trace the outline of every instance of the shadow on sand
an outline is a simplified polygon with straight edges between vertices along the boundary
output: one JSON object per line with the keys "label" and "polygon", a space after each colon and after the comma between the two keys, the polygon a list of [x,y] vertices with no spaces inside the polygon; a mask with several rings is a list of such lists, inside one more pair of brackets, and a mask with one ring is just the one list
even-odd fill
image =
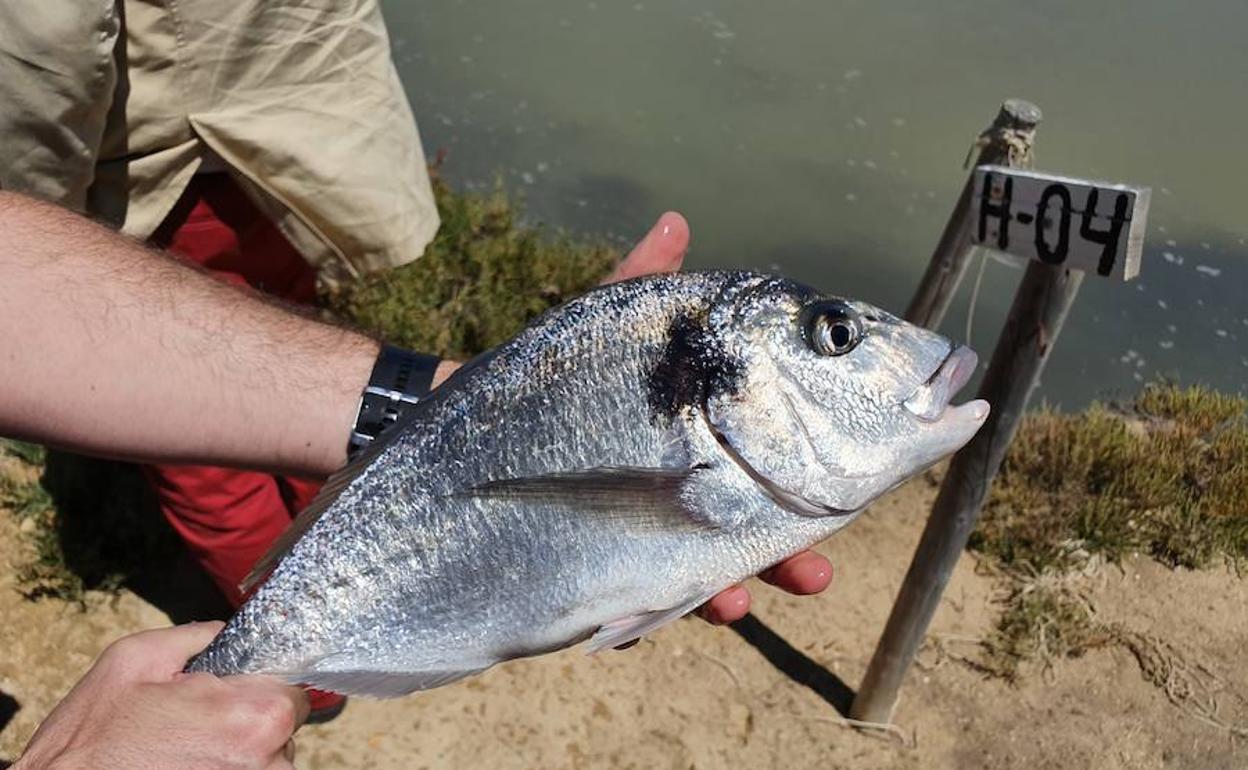
{"label": "shadow on sand", "polygon": [[[162,517],[142,472],[134,465],[88,458],[49,450],[41,483],[53,500],[63,565],[45,563],[41,568],[48,586],[72,584],[75,576],[87,590],[126,587],[169,615],[173,623],[229,617],[229,606],[214,585],[187,556],[176,534]],[[33,590],[33,594],[55,595],[57,591],[44,587]]]}
{"label": "shadow on sand", "polygon": [[[20,703],[13,697],[7,693],[0,691],[0,731],[3,731],[21,708]],[[4,770],[10,766],[11,761],[0,757],[0,770]]]}
{"label": "shadow on sand", "polygon": [[848,717],[855,693],[842,679],[791,645],[751,613],[729,626],[748,643],[760,652],[765,659],[797,683],[808,687],[834,708],[841,716]]}

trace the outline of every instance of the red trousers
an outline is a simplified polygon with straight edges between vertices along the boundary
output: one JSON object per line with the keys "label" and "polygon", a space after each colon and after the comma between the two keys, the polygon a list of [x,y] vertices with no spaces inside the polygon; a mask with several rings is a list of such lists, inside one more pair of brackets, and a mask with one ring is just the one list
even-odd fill
{"label": "red trousers", "polygon": [[[278,536],[289,526],[292,518],[310,502],[322,482],[216,467],[184,465],[153,465],[144,469],[155,488],[162,511],[195,558],[236,608],[243,601],[239,583]],[[152,240],[155,244],[203,267],[226,282],[244,284],[291,302],[309,304],[315,299],[315,272],[272,223],[251,202],[227,174],[198,175]]]}

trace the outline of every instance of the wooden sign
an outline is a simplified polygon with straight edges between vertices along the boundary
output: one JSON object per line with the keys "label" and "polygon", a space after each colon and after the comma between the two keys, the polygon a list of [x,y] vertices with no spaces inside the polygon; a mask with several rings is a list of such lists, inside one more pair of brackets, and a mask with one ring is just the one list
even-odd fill
{"label": "wooden sign", "polygon": [[971,243],[1029,259],[1129,280],[1138,274],[1151,191],[1147,188],[1091,181],[991,165],[977,166],[974,176]]}

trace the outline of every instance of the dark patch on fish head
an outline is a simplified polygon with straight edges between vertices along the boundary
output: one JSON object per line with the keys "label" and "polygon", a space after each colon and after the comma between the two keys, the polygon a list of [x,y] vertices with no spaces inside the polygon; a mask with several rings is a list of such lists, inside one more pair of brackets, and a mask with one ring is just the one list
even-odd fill
{"label": "dark patch on fish head", "polygon": [[933,378],[954,347],[947,339],[907,323],[865,303],[824,295],[784,279],[757,277],[712,305],[706,327],[725,357],[738,363],[738,373],[731,389],[707,388],[705,405],[708,421],[735,461],[748,466],[751,476],[811,504],[812,510],[853,511],[966,441],[976,426],[917,420],[904,402]]}
{"label": "dark patch on fish head", "polygon": [[667,331],[667,342],[647,381],[648,400],[652,415],[658,418],[672,418],[690,408],[703,409],[710,391],[733,391],[743,374],[743,363],[727,353],[724,347],[707,326],[708,316],[705,312],[680,314],[673,319]]}
{"label": "dark patch on fish head", "polygon": [[671,418],[690,408],[704,411],[708,398],[715,394],[729,398],[736,394],[745,378],[747,361],[753,351],[749,344],[741,344],[743,331],[757,324],[760,310],[765,310],[778,295],[795,294],[805,297],[811,290],[786,280],[757,274],[742,273],[735,276],[707,306],[679,314],[671,321],[666,334],[667,343],[648,379],[648,401],[654,417]]}

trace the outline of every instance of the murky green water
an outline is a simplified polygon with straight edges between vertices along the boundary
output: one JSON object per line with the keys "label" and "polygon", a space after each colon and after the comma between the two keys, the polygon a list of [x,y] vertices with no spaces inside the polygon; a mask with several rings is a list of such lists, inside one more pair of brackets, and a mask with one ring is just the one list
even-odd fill
{"label": "murky green water", "polygon": [[[1066,407],[1136,388],[1138,381],[1163,375],[1242,392],[1248,382],[1248,146],[1248,4],[1242,0],[1102,2],[855,2],[692,0],[627,2],[572,0],[484,0],[432,3],[384,2],[399,65],[430,150],[449,150],[448,176],[462,183],[490,186],[496,174],[527,197],[529,214],[551,225],[632,238],[667,207],[684,211],[695,229],[690,267],[749,267],[775,271],[898,311],[905,307],[966,175],[960,166],[973,136],[990,121],[1003,97],[1034,100],[1046,112],[1038,143],[1038,169],[1150,186],[1154,193],[1141,278],[1127,285],[1089,276],[1047,372],[1041,395]],[[987,356],[1021,272],[989,260],[975,309],[972,343]],[[944,330],[965,338],[970,279]]]}

